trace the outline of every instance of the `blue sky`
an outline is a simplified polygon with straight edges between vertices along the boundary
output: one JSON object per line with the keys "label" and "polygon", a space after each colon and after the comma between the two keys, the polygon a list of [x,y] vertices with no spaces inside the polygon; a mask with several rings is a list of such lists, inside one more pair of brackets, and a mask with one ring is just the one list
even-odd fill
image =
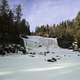
{"label": "blue sky", "polygon": [[34,31],[36,26],[44,24],[52,24],[56,23],[54,24],[62,22],[64,20],[70,19],[70,20],[74,18],[75,18],[76,14],[77,16],[78,11],[80,11],[80,0],[10,0],[10,2],[9,2],[11,6],[15,7],[16,4],[20,4],[22,5],[23,13],[23,17],[26,18],[27,21],[29,21],[31,28],[30,26],[31,31]]}

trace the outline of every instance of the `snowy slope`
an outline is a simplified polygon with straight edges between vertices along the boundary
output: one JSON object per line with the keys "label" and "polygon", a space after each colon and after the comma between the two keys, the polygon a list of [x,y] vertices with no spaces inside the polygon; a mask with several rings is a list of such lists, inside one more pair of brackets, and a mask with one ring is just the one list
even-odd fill
{"label": "snowy slope", "polygon": [[[26,48],[26,51],[28,48],[29,53],[34,52],[37,54],[33,56],[35,57],[30,56],[33,54],[23,55],[16,55],[0,57],[0,80],[80,80],[80,55],[79,57],[80,53],[78,52],[73,52],[72,50],[62,49],[58,47],[56,39],[50,38],[45,38],[37,36],[29,36],[29,39],[24,39]],[[53,57],[56,58],[60,57],[59,58],[61,59],[56,61],[58,62],[51,62],[53,63],[47,62],[47,58],[48,59]],[[49,51],[49,53],[45,56],[43,55],[45,51]],[[39,45],[43,45],[41,46],[39,48]],[[26,45],[27,43],[27,47]]]}

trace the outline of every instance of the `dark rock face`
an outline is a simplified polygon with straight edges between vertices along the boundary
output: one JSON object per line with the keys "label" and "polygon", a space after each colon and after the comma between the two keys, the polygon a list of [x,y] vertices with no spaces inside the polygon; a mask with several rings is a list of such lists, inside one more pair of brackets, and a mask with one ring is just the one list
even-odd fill
{"label": "dark rock face", "polygon": [[33,52],[28,53],[34,55],[37,53]]}
{"label": "dark rock face", "polygon": [[5,52],[2,47],[0,50],[0,55],[4,56],[5,54]]}
{"label": "dark rock face", "polygon": [[80,56],[80,54],[76,55],[79,56]]}
{"label": "dark rock face", "polygon": [[53,61],[57,61],[57,59],[53,58],[52,59]]}
{"label": "dark rock face", "polygon": [[53,58],[52,59],[48,59],[47,62],[54,62],[58,60],[54,58]]}
{"label": "dark rock face", "polygon": [[21,35],[21,37],[28,39],[29,38],[25,35]]}
{"label": "dark rock face", "polygon": [[25,55],[26,54],[26,50],[22,50],[23,54]]}
{"label": "dark rock face", "polygon": [[37,46],[40,47],[42,47],[42,45]]}
{"label": "dark rock face", "polygon": [[59,47],[64,48],[70,48],[68,47],[72,46],[72,41],[62,38],[57,38],[57,40]]}
{"label": "dark rock face", "polygon": [[4,50],[5,52],[10,53],[9,49],[5,47]]}

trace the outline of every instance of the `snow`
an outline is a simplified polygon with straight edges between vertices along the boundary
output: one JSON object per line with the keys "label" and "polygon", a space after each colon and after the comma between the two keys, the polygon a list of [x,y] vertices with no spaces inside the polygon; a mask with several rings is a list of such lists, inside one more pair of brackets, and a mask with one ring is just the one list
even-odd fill
{"label": "snow", "polygon": [[[24,39],[26,50],[28,50],[29,53],[35,53],[35,54],[32,58],[32,54],[22,55],[13,55],[1,57],[0,55],[0,80],[80,80],[80,56],[77,55],[80,55],[80,53],[78,52],[74,52],[71,50],[59,48],[57,43],[56,38],[45,38],[37,36],[29,36],[29,39]],[[47,62],[47,59],[53,58],[53,57],[57,59],[57,60],[56,62]],[[47,52],[48,51],[50,52],[46,54],[46,55],[45,57],[44,52]],[[60,58],[58,59],[56,58]],[[42,46],[39,46],[40,45]]]}

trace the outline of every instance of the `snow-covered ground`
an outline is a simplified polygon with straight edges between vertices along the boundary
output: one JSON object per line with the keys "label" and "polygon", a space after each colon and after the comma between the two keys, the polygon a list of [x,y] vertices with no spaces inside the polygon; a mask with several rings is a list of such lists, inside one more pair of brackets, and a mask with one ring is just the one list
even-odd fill
{"label": "snow-covered ground", "polygon": [[[80,53],[78,52],[74,52],[71,50],[63,49],[58,47],[57,42],[55,37],[55,39],[51,38],[45,38],[37,36],[29,36],[29,39],[24,39],[25,44],[26,48],[26,49],[30,54],[24,55],[13,55],[1,57],[0,55],[0,80],[80,80]],[[57,59],[57,61],[55,62],[47,62],[47,59],[53,58],[53,57]],[[30,53],[36,53],[33,55]],[[47,52],[49,53],[47,53],[45,57],[45,54]]]}

